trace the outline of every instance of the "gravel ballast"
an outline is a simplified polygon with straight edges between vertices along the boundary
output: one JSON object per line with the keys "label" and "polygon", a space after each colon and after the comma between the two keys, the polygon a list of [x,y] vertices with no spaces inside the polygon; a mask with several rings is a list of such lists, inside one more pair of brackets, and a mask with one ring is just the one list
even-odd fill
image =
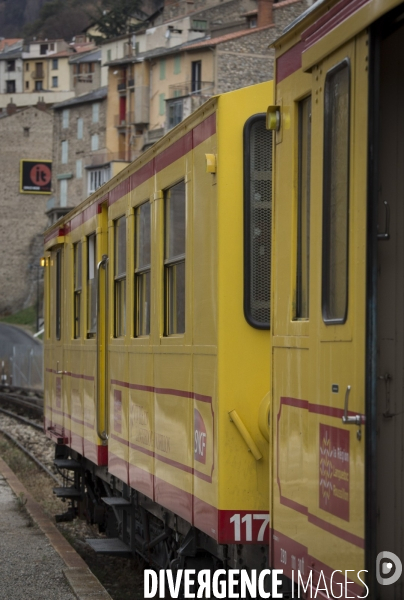
{"label": "gravel ballast", "polygon": [[72,592],[63,574],[65,564],[51,545],[46,537],[25,511],[24,497],[16,498],[3,476],[0,476],[0,599],[7,600],[14,598],[20,600],[76,600],[76,596]]}

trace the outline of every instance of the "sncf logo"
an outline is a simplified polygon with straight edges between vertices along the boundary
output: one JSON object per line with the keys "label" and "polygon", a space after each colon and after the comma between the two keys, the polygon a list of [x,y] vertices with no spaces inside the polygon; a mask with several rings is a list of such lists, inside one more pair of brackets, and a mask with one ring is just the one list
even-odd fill
{"label": "sncf logo", "polygon": [[194,408],[194,460],[201,463],[206,464],[206,451],[207,437],[206,428],[202,417],[198,410]]}

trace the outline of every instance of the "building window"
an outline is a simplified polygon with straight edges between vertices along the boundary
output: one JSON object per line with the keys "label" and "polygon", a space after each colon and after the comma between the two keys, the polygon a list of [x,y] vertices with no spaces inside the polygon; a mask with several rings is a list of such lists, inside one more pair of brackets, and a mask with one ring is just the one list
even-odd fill
{"label": "building window", "polygon": [[74,339],[80,338],[81,322],[81,302],[82,280],[82,248],[81,241],[73,245],[74,257],[74,296],[73,300],[74,318],[73,322],[74,324]]}
{"label": "building window", "polygon": [[54,88],[58,87],[58,76],[53,76],[52,79],[52,87]]}
{"label": "building window", "polygon": [[98,134],[93,134],[91,137],[91,150],[93,151],[97,151],[99,148],[99,138]]}
{"label": "building window", "polygon": [[43,63],[41,62],[36,62],[35,65],[35,79],[43,79],[44,77]]}
{"label": "building window", "polygon": [[200,91],[201,89],[201,62],[200,60],[198,61],[192,61],[191,66],[191,78],[192,76],[191,83],[191,91],[193,92]]}
{"label": "building window", "polygon": [[195,31],[206,31],[207,29],[207,21],[205,20],[193,20],[192,23],[192,29]]}
{"label": "building window", "polygon": [[163,93],[159,95],[159,115],[162,116],[165,114],[165,93]]}
{"label": "building window", "polygon": [[8,60],[6,64],[6,71],[9,72],[15,72],[15,60]]}
{"label": "building window", "polygon": [[97,272],[96,249],[96,234],[94,233],[87,237],[87,314],[87,338],[94,337],[96,332],[97,322],[96,306],[97,292]]}
{"label": "building window", "polygon": [[256,28],[257,26],[257,17],[251,17],[249,20],[249,27],[252,28]]}
{"label": "building window", "polygon": [[29,137],[30,132],[30,128],[28,127],[24,127],[23,129],[23,133],[24,137]]}
{"label": "building window", "polygon": [[83,120],[82,118],[78,118],[77,123],[77,139],[83,139]]}
{"label": "building window", "polygon": [[68,160],[68,140],[64,140],[61,144],[61,163],[63,164],[67,164]]}
{"label": "building window", "polygon": [[298,109],[299,120],[298,163],[298,179],[297,252],[296,304],[296,319],[309,319],[309,269],[310,247],[310,185],[311,155],[311,96],[299,102]]}
{"label": "building window", "polygon": [[272,132],[266,129],[265,114],[257,114],[248,119],[244,127],[244,299],[244,314],[247,321],[251,326],[260,329],[270,329],[270,292],[271,270],[271,233],[272,211]]}
{"label": "building window", "polygon": [[107,62],[111,61],[111,50],[109,50],[111,49],[107,50]]}
{"label": "building window", "polygon": [[62,207],[66,207],[67,205],[67,194],[68,180],[64,179],[60,181],[60,206]]}
{"label": "building window", "polygon": [[6,93],[15,93],[16,89],[15,81],[13,80],[8,80],[10,81],[6,81]]}
{"label": "building window", "polygon": [[181,71],[181,55],[177,55],[174,59],[174,74],[179,74]]}
{"label": "building window", "polygon": [[43,82],[39,80],[37,81],[35,81],[35,91],[43,91]]}
{"label": "building window", "polygon": [[180,100],[167,102],[168,116],[168,126],[170,130],[172,128],[182,121],[183,117],[183,99]]}
{"label": "building window", "polygon": [[50,45],[50,50],[53,51],[55,50],[55,45],[56,44],[52,43]]}
{"label": "building window", "polygon": [[82,159],[77,159],[76,162],[76,178],[81,180],[83,171],[82,163],[83,165]]}
{"label": "building window", "polygon": [[124,216],[114,221],[114,290],[115,312],[115,321],[114,334],[116,338],[125,336],[126,332],[126,221]]}
{"label": "building window", "polygon": [[109,167],[103,167],[103,168],[88,170],[88,193],[91,194],[93,193],[100,187],[109,180],[110,176],[110,171]]}
{"label": "building window", "polygon": [[348,246],[349,224],[349,155],[350,133],[350,61],[346,59],[327,72],[324,93],[324,164],[323,187],[323,238],[322,301],[323,319],[326,324],[344,323],[347,317],[348,301]]}
{"label": "building window", "polygon": [[165,191],[165,250],[164,259],[165,281],[165,335],[181,334],[185,332],[185,260],[186,238],[185,228],[186,222],[186,205],[185,182],[183,181]]}
{"label": "building window", "polygon": [[25,83],[25,89],[28,90],[29,90],[29,83],[27,80]]}
{"label": "building window", "polygon": [[29,71],[30,65],[27,61],[25,69],[27,73]]}
{"label": "building window", "polygon": [[99,112],[100,104],[98,103],[94,103],[92,106],[92,122],[94,123],[98,123],[99,121]]}
{"label": "building window", "polygon": [[69,109],[64,109],[62,113],[62,128],[64,129],[69,127]]}
{"label": "building window", "polygon": [[58,70],[58,59],[56,58],[55,57],[52,61],[52,70]]}
{"label": "building window", "polygon": [[135,246],[135,328],[135,336],[145,336],[150,334],[150,280],[151,258],[151,212],[150,203],[147,202],[136,209],[135,216],[136,237]]}
{"label": "building window", "polygon": [[55,315],[56,319],[55,328],[55,334],[56,340],[61,340],[62,314],[62,251],[60,250],[56,252],[55,261],[56,265],[56,308]]}
{"label": "building window", "polygon": [[41,44],[40,47],[40,55],[46,55],[47,53],[48,48],[48,44]]}
{"label": "building window", "polygon": [[164,80],[166,76],[166,63],[165,59],[161,59],[160,62],[160,80]]}

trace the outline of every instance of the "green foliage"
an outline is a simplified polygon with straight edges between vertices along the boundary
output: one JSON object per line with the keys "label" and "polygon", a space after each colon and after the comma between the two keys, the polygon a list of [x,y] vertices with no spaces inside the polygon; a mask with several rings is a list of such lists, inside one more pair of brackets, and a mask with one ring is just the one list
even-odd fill
{"label": "green foliage", "polygon": [[0,321],[6,323],[18,325],[26,325],[31,327],[34,329],[36,325],[36,306],[33,306],[22,310],[12,315],[0,318]]}
{"label": "green foliage", "polygon": [[107,39],[117,37],[134,31],[138,26],[133,22],[132,17],[135,10],[141,7],[143,0],[102,0],[101,6],[95,6],[95,12],[96,16],[94,20],[94,24],[99,30],[101,35]]}

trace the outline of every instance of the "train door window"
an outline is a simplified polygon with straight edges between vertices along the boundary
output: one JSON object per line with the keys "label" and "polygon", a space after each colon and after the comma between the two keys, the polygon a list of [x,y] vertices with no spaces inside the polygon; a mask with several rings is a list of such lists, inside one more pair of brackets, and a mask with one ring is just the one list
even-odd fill
{"label": "train door window", "polygon": [[74,259],[74,299],[73,303],[74,317],[74,339],[80,338],[81,328],[81,303],[82,281],[82,248],[81,241],[73,245]]}
{"label": "train door window", "polygon": [[259,329],[269,329],[270,325],[271,224],[272,216],[272,132],[266,129],[265,114],[257,114],[248,119],[244,127],[244,314],[247,321],[250,325]]}
{"label": "train door window", "polygon": [[296,295],[296,319],[309,319],[309,263],[310,241],[310,179],[311,157],[311,95],[300,102],[298,106],[299,120],[298,163],[298,197],[297,260]]}
{"label": "train door window", "polygon": [[350,62],[346,59],[327,72],[325,84],[324,131],[323,221],[322,309],[324,322],[328,324],[344,323],[347,317],[348,299],[348,241],[349,219],[349,153],[350,131]]}
{"label": "train door window", "polygon": [[151,216],[150,203],[147,202],[136,209],[135,215],[136,223],[135,285],[135,336],[145,336],[150,334],[150,280],[151,258]]}
{"label": "train door window", "polygon": [[115,337],[121,337],[125,335],[126,331],[126,221],[124,216],[115,221],[114,226],[114,287],[115,313]]}
{"label": "train door window", "polygon": [[62,254],[61,250],[57,250],[55,258],[56,268],[56,306],[55,317],[56,315],[55,331],[56,341],[61,339],[62,309]]}
{"label": "train door window", "polygon": [[92,339],[96,334],[97,318],[96,309],[97,287],[97,276],[96,253],[96,235],[93,233],[87,237],[87,337]]}
{"label": "train door window", "polygon": [[185,182],[183,181],[165,191],[165,315],[165,335],[181,334],[185,332],[185,249],[186,235],[185,231],[186,223],[186,205]]}

